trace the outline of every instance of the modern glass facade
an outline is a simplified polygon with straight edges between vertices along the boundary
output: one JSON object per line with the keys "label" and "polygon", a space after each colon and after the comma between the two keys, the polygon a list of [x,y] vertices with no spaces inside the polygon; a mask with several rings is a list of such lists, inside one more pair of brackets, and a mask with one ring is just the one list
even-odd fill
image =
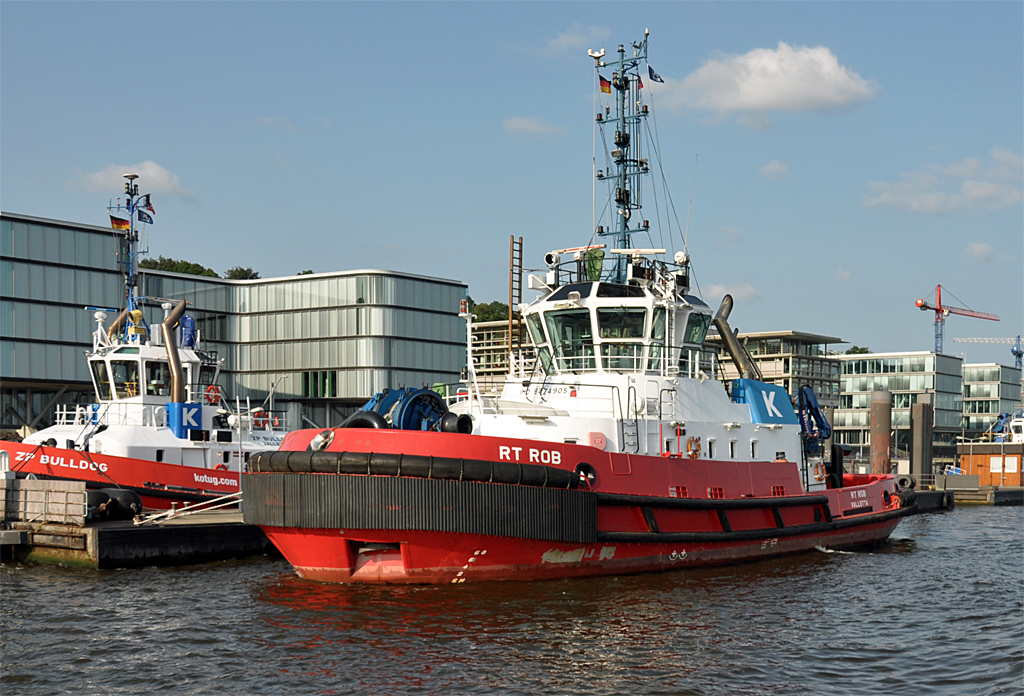
{"label": "modern glass facade", "polygon": [[893,393],[891,417],[897,455],[908,450],[911,436],[911,408],[923,394],[930,394],[933,407],[933,460],[939,462],[952,461],[955,455],[955,438],[961,434],[962,405],[962,360],[957,357],[920,352],[838,356],[841,366],[840,404],[833,417],[836,442],[849,444],[862,456],[867,456],[869,446],[871,392],[884,390]]}
{"label": "modern glass facade", "polygon": [[1021,408],[1021,370],[993,363],[964,365],[963,376],[963,425],[966,437],[972,439],[981,436],[996,420],[999,414],[1011,414]]}
{"label": "modern glass facade", "polygon": [[[228,396],[263,401],[273,386],[278,407],[287,405],[295,426],[301,415],[321,426],[333,422],[382,388],[456,382],[465,361],[465,322],[458,317],[460,300],[466,296],[466,286],[460,282],[386,271],[369,270],[238,281],[157,271],[141,272],[139,291],[145,298],[147,321],[162,321],[161,301],[185,299],[207,348],[223,359],[221,384]],[[123,279],[116,259],[123,236],[114,230],[4,213],[0,217],[0,372],[4,429],[30,423],[62,388],[58,401],[90,400],[91,392],[83,351],[91,348],[91,334],[97,326],[86,307],[119,308],[123,303]]]}

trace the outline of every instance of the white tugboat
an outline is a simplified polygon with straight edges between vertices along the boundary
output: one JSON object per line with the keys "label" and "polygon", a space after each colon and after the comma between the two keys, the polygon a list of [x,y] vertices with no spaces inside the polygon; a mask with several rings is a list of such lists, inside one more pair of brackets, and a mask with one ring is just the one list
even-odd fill
{"label": "white tugboat", "polygon": [[95,392],[95,404],[57,407],[56,424],[26,437],[22,443],[0,442],[0,464],[2,468],[39,477],[85,480],[90,488],[120,488],[136,491],[147,508],[167,508],[172,501],[197,502],[239,491],[239,469],[251,452],[279,447],[285,432],[282,416],[261,407],[247,408],[226,402],[218,382],[221,361],[213,354],[201,349],[201,336],[182,301],[163,301],[164,319],[151,327],[144,318],[142,300],[137,291],[139,233],[135,222],[152,220],[149,194],[140,197],[134,174],[126,174],[126,204],[110,207],[114,228],[126,228],[120,260],[125,278],[125,304],[108,327],[104,324],[113,310],[89,307],[97,323],[92,349],[86,355]]}

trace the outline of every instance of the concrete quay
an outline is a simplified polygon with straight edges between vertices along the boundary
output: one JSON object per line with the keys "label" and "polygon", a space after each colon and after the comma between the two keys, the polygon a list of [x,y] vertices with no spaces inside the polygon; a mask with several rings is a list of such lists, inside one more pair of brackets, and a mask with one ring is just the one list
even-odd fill
{"label": "concrete quay", "polygon": [[237,511],[214,510],[152,525],[136,526],[130,521],[105,521],[80,525],[41,522],[8,521],[6,530],[0,531],[0,553],[3,559],[106,569],[197,564],[231,558],[238,558],[277,551],[258,527],[242,523],[242,514]]}

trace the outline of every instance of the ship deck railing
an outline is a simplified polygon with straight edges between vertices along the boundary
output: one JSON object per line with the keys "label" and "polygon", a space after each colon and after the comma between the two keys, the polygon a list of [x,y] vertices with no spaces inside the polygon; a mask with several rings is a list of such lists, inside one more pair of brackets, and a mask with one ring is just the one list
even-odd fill
{"label": "ship deck railing", "polygon": [[[505,398],[496,394],[480,394],[478,399],[465,385],[445,385],[449,388],[442,394],[448,407],[454,411],[485,415],[516,415],[524,418],[559,417],[659,420],[674,420],[677,416],[674,389],[665,388],[663,383],[651,377],[638,388],[631,386],[623,392],[617,385],[577,382],[570,385],[565,384],[545,385],[539,382],[523,386],[531,392],[522,399]],[[543,390],[549,386],[554,389],[568,389],[570,394],[557,394],[553,406],[550,398],[541,393],[533,394],[534,389]],[[538,403],[539,398],[543,398],[549,403]]]}

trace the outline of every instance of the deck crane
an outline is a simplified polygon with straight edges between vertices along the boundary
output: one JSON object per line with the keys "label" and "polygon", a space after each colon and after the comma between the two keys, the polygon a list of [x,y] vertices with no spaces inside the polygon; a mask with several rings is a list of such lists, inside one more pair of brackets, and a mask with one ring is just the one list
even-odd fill
{"label": "deck crane", "polygon": [[1015,361],[1015,366],[1018,370],[1022,369],[1022,358],[1024,358],[1024,351],[1021,346],[1021,336],[1019,335],[1015,338],[957,338],[951,339],[955,342],[969,343],[1004,344],[1012,344],[1011,353],[1014,357]]}
{"label": "deck crane", "polygon": [[935,302],[934,306],[921,299],[916,300],[916,306],[923,310],[930,310],[935,312],[934,324],[935,328],[935,354],[941,354],[943,349],[943,337],[945,317],[950,314],[954,314],[995,321],[999,321],[999,317],[995,315],[942,304],[941,296],[942,286],[936,285]]}

